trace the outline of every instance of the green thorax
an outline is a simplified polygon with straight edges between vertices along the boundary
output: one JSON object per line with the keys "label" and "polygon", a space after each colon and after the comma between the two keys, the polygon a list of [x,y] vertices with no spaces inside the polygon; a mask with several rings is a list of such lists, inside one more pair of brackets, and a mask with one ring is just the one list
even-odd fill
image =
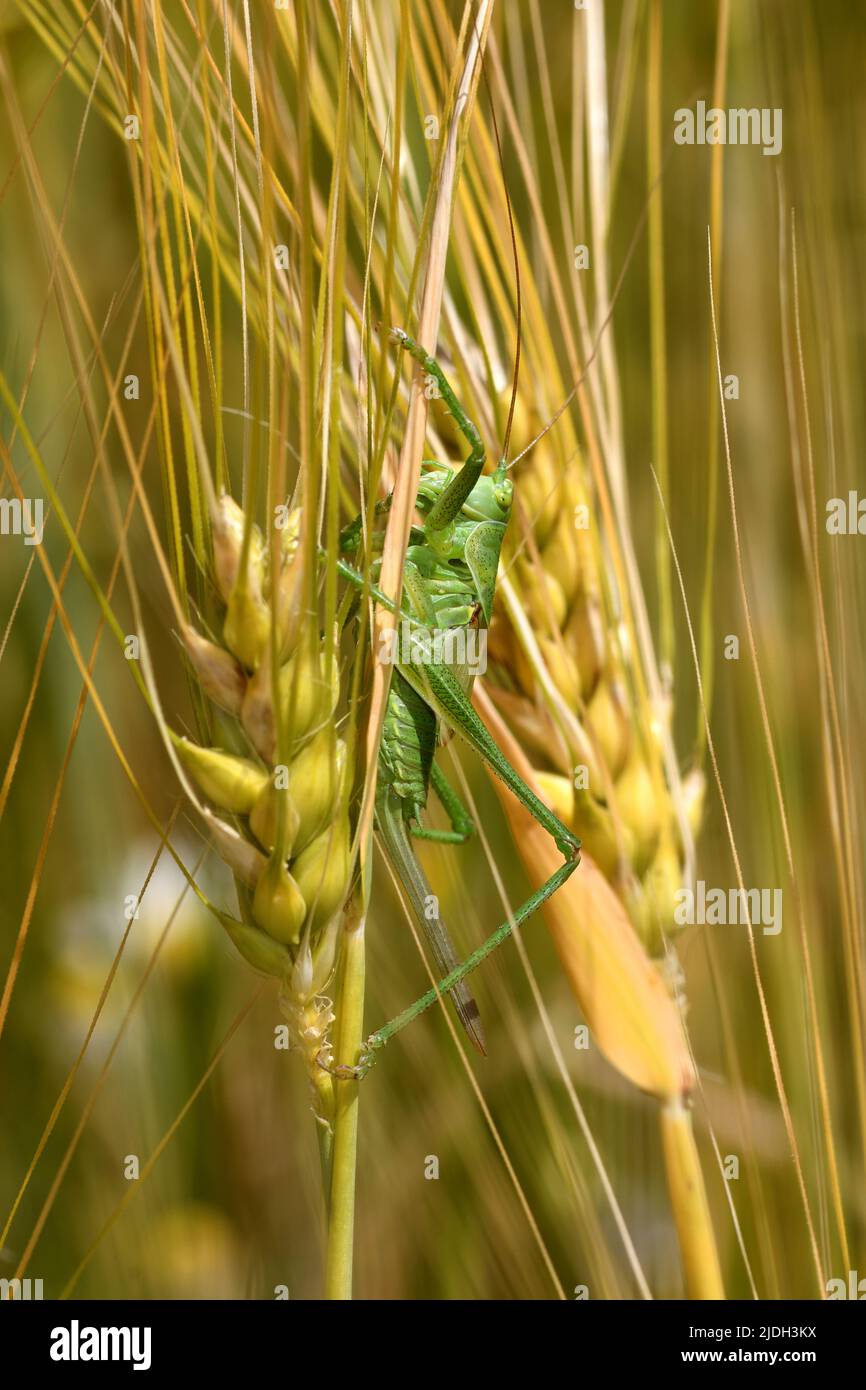
{"label": "green thorax", "polygon": [[[412,527],[404,571],[403,605],[419,628],[441,635],[490,623],[499,559],[511,508],[512,486],[502,463],[494,473],[478,480],[454,521],[439,530],[426,526]],[[438,721],[434,712],[410,682],[394,670],[381,741],[379,778],[382,796],[391,787],[402,800],[405,820],[416,820],[426,804],[432,761],[437,741]],[[425,460],[416,502],[418,512],[425,518],[455,475],[450,468]],[[472,681],[471,670],[448,661],[465,692],[469,693]],[[414,656],[407,661],[402,647],[399,659],[404,666],[423,666],[430,658]]]}
{"label": "green thorax", "polygon": [[[408,556],[428,580],[432,596],[449,592],[448,585],[456,580],[461,584],[460,594],[470,610],[453,625],[471,622],[479,605],[486,625],[490,623],[500,554],[511,509],[513,488],[502,462],[493,474],[480,477],[455,520],[439,531],[426,526],[413,529]],[[423,517],[429,513],[455,475],[450,468],[429,460],[424,462],[416,502],[417,509]]]}

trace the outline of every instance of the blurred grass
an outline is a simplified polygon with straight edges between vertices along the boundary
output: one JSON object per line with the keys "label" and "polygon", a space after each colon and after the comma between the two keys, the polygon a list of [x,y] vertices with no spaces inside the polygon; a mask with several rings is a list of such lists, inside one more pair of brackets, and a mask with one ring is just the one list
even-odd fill
{"label": "blurred grass", "polygon": [[[864,1267],[863,1006],[862,757],[856,719],[864,677],[863,562],[856,539],[824,535],[823,502],[859,485],[865,441],[862,235],[866,214],[863,71],[866,28],[842,3],[784,5],[731,5],[726,106],[782,106],[785,152],[773,160],[750,148],[725,150],[719,321],[723,370],[737,372],[741,397],[727,411],[748,588],[811,956],[851,1269]],[[537,1227],[532,1226],[436,1010],[403,1035],[363,1086],[356,1268],[359,1297],[544,1298],[555,1292],[544,1250],[566,1294],[586,1283],[592,1297],[635,1297],[636,1285],[513,950],[491,959],[477,984],[491,1055],[476,1075]],[[84,1272],[77,1292],[88,1297],[270,1297],[280,1284],[295,1298],[320,1294],[323,1244],[316,1150],[303,1076],[272,1042],[278,1015],[268,992],[258,1000],[156,1168]],[[49,206],[63,219],[63,241],[114,370],[131,333],[129,359],[147,380],[147,322],[140,305],[141,261],[126,149],[95,110],[75,156],[87,100],[14,7],[2,17],[0,367],[19,393],[36,352],[24,414],[74,518],[95,459],[50,271],[43,216],[17,155],[23,118]],[[1,1046],[0,1222],[10,1206],[82,1039],[124,927],[124,898],[138,892],[158,845],[88,703],[70,758]],[[28,1270],[57,1294],[125,1191],[124,1156],[148,1156],[193,1091],[230,1024],[257,986],[187,894],[64,1178]],[[693,927],[677,943],[691,1007],[687,1021],[704,1088],[695,1119],[729,1296],[751,1291],[706,1127],[741,1167],[729,1190],[759,1293],[815,1297],[814,1266],[742,930]],[[746,884],[786,887],[785,930],[756,944],[826,1276],[845,1276],[817,1095],[814,1028],[805,1003],[803,958],[739,593],[721,446],[711,637],[716,660],[712,729]],[[708,149],[671,146],[672,110],[711,93],[717,42],[715,6],[664,6],[660,77],[670,521],[695,621],[705,576],[710,352],[706,233],[710,192]],[[572,1047],[578,1015],[540,922],[523,934],[558,1038],[653,1294],[680,1297],[682,1284],[653,1109],[596,1054]],[[569,149],[574,54],[569,6],[502,6],[493,29],[518,80],[513,91],[545,216],[539,227],[505,133],[506,171],[526,252],[522,269],[555,323],[539,242],[544,230],[562,251],[560,185],[547,117]],[[58,625],[50,640],[0,831],[0,962],[11,958],[80,693],[81,679]],[[642,236],[621,287],[614,322],[633,538],[655,631],[659,619],[647,245]],[[84,1064],[6,1242],[13,1266],[25,1247],[131,994],[183,883],[163,855]],[[608,73],[635,70],[608,226],[612,283],[628,255],[646,204],[647,5],[607,6]],[[0,747],[7,756],[17,738],[50,608],[50,593],[30,550],[2,537]],[[148,799],[166,824],[178,796],[155,729],[116,652],[102,641],[93,678]],[[836,750],[822,689],[816,614],[798,527],[798,487],[808,512],[806,420],[794,339],[790,209],[796,210],[800,313],[832,667],[838,690],[842,740]],[[383,868],[378,864],[367,973],[371,1026],[397,1012],[427,981]],[[461,944],[479,941],[500,917],[482,855],[430,848],[424,862]],[[148,536],[136,514],[130,542],[165,707],[188,710],[187,693]],[[429,108],[425,71],[442,99],[448,45],[425,67],[433,11],[409,5],[414,27],[404,98],[412,170],[428,164],[418,113]],[[240,321],[233,287],[223,284],[222,387],[226,458],[246,457]],[[349,291],[360,304],[366,232],[359,190],[376,186],[378,154],[357,123],[351,173]],[[527,894],[495,796],[468,757],[463,765],[512,903]],[[675,743],[686,761],[699,717],[682,606],[674,589]],[[709,885],[734,883],[720,803],[711,781],[697,870]],[[117,549],[100,483],[82,524],[82,546],[105,584]],[[73,565],[64,594],[65,613],[86,655],[98,624],[94,601]],[[852,840],[840,874],[830,789],[845,784]],[[276,162],[292,189],[291,126],[276,85]],[[471,324],[480,302],[451,269],[454,317]],[[268,356],[255,340],[250,408],[259,415]],[[203,4],[215,67],[223,68],[220,7]],[[221,177],[225,260],[232,264],[233,188]],[[44,547],[57,573],[67,553],[58,526],[49,523]],[[195,827],[182,820],[177,842],[191,865],[202,848]],[[139,448],[150,404],[143,398],[125,416]],[[333,130],[330,95],[319,73],[313,108]],[[122,506],[129,496],[129,473],[117,449],[112,460]],[[146,466],[147,492],[162,515],[154,450]],[[407,267],[398,266],[391,316],[400,321]],[[17,444],[13,454],[25,494],[37,487]],[[505,333],[486,345],[493,362],[512,360]],[[355,14],[375,44],[379,6]],[[318,179],[328,162],[321,128],[313,145]],[[722,658],[727,633],[740,635],[740,661]],[[165,4],[165,22],[185,32],[182,6]],[[115,607],[130,630],[129,598],[120,583]],[[202,250],[203,293],[213,308],[209,258]],[[327,56],[335,31],[322,21],[316,36]],[[439,1157],[439,1181],[424,1180],[426,1156]],[[379,130],[391,94],[374,91]],[[417,210],[427,189],[403,188]],[[234,93],[249,118],[248,91]]]}

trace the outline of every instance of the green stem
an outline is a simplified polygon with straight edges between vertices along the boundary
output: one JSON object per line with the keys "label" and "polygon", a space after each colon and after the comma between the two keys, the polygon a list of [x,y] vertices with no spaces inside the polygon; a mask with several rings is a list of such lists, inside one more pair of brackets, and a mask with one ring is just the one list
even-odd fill
{"label": "green stem", "polygon": [[[359,1091],[358,1083],[346,1080],[335,1083],[335,1109],[325,1286],[325,1297],[329,1300],[351,1300],[352,1286]],[[343,969],[337,1023],[335,1059],[338,1064],[351,1065],[356,1063],[362,1044],[365,970],[364,943],[364,916],[356,917],[351,913],[347,916],[343,949]]]}
{"label": "green stem", "polygon": [[316,1117],[317,1133],[322,1179],[322,1188],[326,1209],[330,1201],[330,1191],[332,1168],[334,1095],[332,1078],[320,1068],[320,1075],[314,1082],[315,1091],[314,1110]]}

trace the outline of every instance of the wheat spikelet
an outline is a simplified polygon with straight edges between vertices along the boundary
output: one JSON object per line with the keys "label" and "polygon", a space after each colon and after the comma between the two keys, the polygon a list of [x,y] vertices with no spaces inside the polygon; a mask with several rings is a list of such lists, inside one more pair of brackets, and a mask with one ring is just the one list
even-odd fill
{"label": "wheat spikelet", "polygon": [[[671,700],[659,717],[643,719],[636,697],[635,659],[623,623],[618,621],[597,541],[593,498],[580,460],[565,466],[547,435],[516,466],[519,520],[510,537],[503,560],[518,606],[500,606],[491,631],[492,682],[488,686],[502,714],[521,739],[533,765],[534,777],[548,802],[576,833],[627,909],[631,921],[651,955],[661,957],[666,939],[676,934],[675,895],[682,882],[684,857],[674,799],[662,772],[661,735],[670,732]],[[694,833],[700,821],[703,782],[696,772],[685,783],[690,827]],[[530,440],[544,425],[522,401],[514,430]],[[549,697],[551,685],[569,719],[564,725]]]}
{"label": "wheat spikelet", "polygon": [[309,1073],[320,1119],[330,1119],[322,1109],[325,1075],[319,1062],[330,1055],[329,1032],[334,1015],[324,992],[335,969],[342,909],[351,879],[350,832],[344,792],[347,749],[335,730],[334,717],[340,693],[336,651],[319,633],[315,615],[302,612],[303,550],[299,543],[300,509],[293,511],[280,536],[276,582],[272,578],[272,551],[232,498],[221,496],[213,527],[214,581],[223,606],[222,643],[212,641],[187,624],[181,634],[192,669],[206,698],[232,718],[247,755],[178,738],[173,742],[181,763],[208,804],[202,810],[213,841],[237,882],[240,916],[218,915],[238,951],[252,966],[281,980],[281,1004],[293,1045],[301,1052]]}

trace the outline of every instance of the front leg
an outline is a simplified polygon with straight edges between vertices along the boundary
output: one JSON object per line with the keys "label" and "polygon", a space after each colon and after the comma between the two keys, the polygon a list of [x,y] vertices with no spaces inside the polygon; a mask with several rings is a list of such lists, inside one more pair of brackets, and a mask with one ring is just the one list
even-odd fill
{"label": "front leg", "polygon": [[445,530],[456,518],[482,473],[486,456],[484,445],[478,428],[467,416],[437,361],[419,344],[400,328],[392,328],[390,336],[408,352],[437,383],[442,397],[460,430],[470,444],[470,453],[463,465],[446,487],[426,517],[425,530],[429,535]]}
{"label": "front leg", "polygon": [[[354,519],[341,529],[338,540],[338,547],[341,554],[354,554],[359,547],[363,531],[364,513],[359,513]],[[389,493],[386,498],[376,502],[374,510],[374,516],[386,515],[390,510],[393,494]]]}

